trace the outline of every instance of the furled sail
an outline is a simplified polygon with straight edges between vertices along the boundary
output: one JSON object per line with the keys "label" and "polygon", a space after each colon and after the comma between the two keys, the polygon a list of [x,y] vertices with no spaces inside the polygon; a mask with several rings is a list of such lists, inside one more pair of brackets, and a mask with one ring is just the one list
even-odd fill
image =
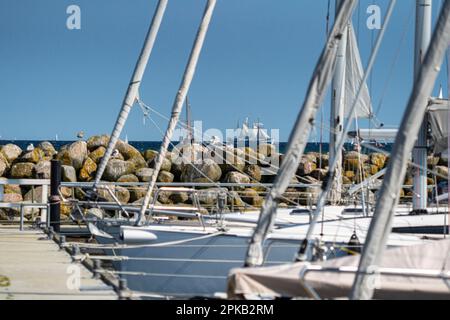
{"label": "furled sail", "polygon": [[[353,26],[352,24],[348,29],[348,36],[346,54],[346,75],[345,98],[345,117],[349,119],[349,113],[362,81],[364,74],[364,70],[362,64],[357,41]],[[366,83],[363,86],[363,91],[359,100],[356,106],[355,117],[367,119],[372,116],[372,105],[368,87]]]}
{"label": "furled sail", "polygon": [[430,124],[431,130],[431,136],[433,144],[434,153],[440,153],[448,149],[448,142],[449,130],[448,126],[449,118],[449,101],[442,99],[436,99],[428,108],[428,120]]}

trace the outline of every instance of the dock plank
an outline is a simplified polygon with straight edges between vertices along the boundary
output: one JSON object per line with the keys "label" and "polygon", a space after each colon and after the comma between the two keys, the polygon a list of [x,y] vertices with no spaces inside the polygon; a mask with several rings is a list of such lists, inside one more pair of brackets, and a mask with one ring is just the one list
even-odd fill
{"label": "dock plank", "polygon": [[11,225],[0,225],[0,300],[32,300],[36,299],[43,300],[116,300],[117,296],[111,287],[104,284],[101,280],[93,278],[92,273],[81,264],[72,261],[71,257],[53,241],[47,239],[46,235],[41,230],[27,229],[19,231],[17,226]]}

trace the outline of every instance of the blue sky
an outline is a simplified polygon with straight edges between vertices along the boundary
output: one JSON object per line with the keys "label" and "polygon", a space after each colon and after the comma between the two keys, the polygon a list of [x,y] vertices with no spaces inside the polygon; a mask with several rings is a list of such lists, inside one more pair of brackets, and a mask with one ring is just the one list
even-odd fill
{"label": "blue sky", "polygon": [[[53,139],[57,133],[60,139],[73,139],[78,131],[84,130],[87,135],[110,133],[156,5],[157,0],[1,0],[0,5],[0,91],[1,97],[0,136],[4,139]],[[203,128],[232,128],[246,117],[263,122],[267,128],[279,128],[281,140],[286,141],[303,99],[313,68],[325,42],[325,19],[328,0],[218,0],[217,5],[189,96],[193,110],[193,119],[203,120]],[[169,5],[140,90],[142,100],[169,116],[206,0],[169,0]],[[403,0],[398,3],[374,70],[371,86],[375,109],[384,97],[378,118],[387,125],[398,125],[412,86],[414,19],[414,0]],[[362,0],[354,18],[364,63],[370,55],[372,34],[365,26],[367,6],[377,4],[386,9],[388,0]],[[141,109],[134,107],[124,132],[130,140],[161,140],[161,134],[149,123],[143,126]],[[67,30],[66,25],[66,8],[73,3],[81,7],[81,30]],[[395,54],[399,51],[391,79],[387,82]],[[327,97],[323,113],[328,124],[329,102]],[[446,75],[444,71],[437,83],[446,84]],[[165,129],[166,123],[155,115],[155,120]],[[441,2],[435,0],[434,16]],[[406,37],[402,44],[401,38],[406,29]],[[389,89],[383,94],[385,85]]]}

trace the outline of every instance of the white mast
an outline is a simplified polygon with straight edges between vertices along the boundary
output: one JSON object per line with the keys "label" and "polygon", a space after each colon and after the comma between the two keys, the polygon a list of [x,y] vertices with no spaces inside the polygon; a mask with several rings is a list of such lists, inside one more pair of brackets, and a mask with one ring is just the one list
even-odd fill
{"label": "white mast", "polygon": [[377,276],[376,269],[379,265],[385,249],[389,235],[392,229],[392,222],[396,206],[399,200],[399,196],[411,152],[414,146],[416,138],[425,115],[435,82],[439,74],[450,39],[450,0],[446,0],[443,4],[438,23],[429,47],[422,64],[418,71],[414,86],[399,130],[383,184],[379,194],[375,212],[369,229],[361,259],[351,294],[351,299],[371,299],[374,291],[372,278]]}
{"label": "white mast", "polygon": [[[427,213],[427,197],[428,197],[427,182],[427,119],[425,118],[419,131],[416,144],[413,153],[413,162],[418,166],[414,173],[413,213]],[[414,71],[414,78],[416,79],[428,48],[431,39],[432,27],[432,0],[416,0],[416,19],[415,42]]]}
{"label": "white mast", "polygon": [[262,264],[264,259],[263,250],[263,242],[272,227],[276,217],[277,202],[286,190],[297,169],[307,143],[311,128],[314,123],[316,114],[323,100],[327,88],[335,70],[336,58],[338,47],[352,14],[354,8],[357,2],[356,0],[348,0],[341,2],[332,32],[329,35],[321,56],[318,61],[311,79],[305,99],[290,136],[287,150],[274,184],[272,188],[266,197],[258,222],[257,226],[251,239],[248,249],[245,264],[247,266],[256,266]]}
{"label": "white mast", "polygon": [[194,76],[197,64],[203,45],[214,10],[216,4],[216,0],[208,0],[198,32],[184,73],[183,78],[172,107],[171,117],[158,155],[155,162],[155,168],[147,189],[146,195],[142,204],[139,216],[136,222],[137,226],[143,223],[145,218],[145,213],[149,205],[154,187],[155,187],[157,178],[168,149],[174,131],[179,119],[182,108]]}
{"label": "white mast", "polygon": [[[346,62],[346,55],[348,36],[348,25],[344,31],[339,46],[337,56],[335,73],[333,78],[332,85],[331,114],[330,118],[331,124],[329,154],[329,158],[333,160],[336,155],[337,159],[337,164],[332,188],[330,194],[331,203],[335,204],[339,203],[341,199],[342,185],[342,150],[337,150],[337,142],[341,140],[342,135],[345,115],[345,104]],[[337,9],[343,0],[336,0],[336,16],[338,13]]]}
{"label": "white mast", "polygon": [[121,110],[116,121],[107,149],[99,165],[94,182],[94,189],[96,188],[101,179],[107,164],[113,152],[132,107],[134,104],[138,96],[139,87],[155,42],[164,13],[167,6],[168,0],[159,0],[159,2],[145,40],[145,43],[139,57],[125,96],[123,101]]}

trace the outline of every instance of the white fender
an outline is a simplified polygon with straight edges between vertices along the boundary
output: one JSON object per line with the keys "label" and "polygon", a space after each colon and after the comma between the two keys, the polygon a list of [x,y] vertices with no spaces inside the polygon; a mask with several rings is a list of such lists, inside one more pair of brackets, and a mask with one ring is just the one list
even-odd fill
{"label": "white fender", "polygon": [[144,228],[134,227],[122,226],[120,230],[120,238],[125,244],[138,243],[148,243],[157,240],[158,238],[154,233],[148,230],[142,229]]}

